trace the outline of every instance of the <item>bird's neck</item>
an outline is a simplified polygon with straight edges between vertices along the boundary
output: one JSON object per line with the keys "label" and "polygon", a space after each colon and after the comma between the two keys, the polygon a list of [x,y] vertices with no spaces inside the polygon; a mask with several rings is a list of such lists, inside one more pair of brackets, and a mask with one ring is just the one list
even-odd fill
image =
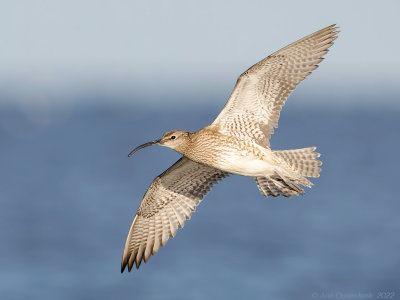
{"label": "bird's neck", "polygon": [[212,158],[213,155],[218,155],[218,144],[221,140],[220,134],[215,132],[211,130],[206,127],[194,133],[190,133],[188,137],[187,142],[182,145],[178,151],[190,159],[204,164],[208,164],[207,160]]}

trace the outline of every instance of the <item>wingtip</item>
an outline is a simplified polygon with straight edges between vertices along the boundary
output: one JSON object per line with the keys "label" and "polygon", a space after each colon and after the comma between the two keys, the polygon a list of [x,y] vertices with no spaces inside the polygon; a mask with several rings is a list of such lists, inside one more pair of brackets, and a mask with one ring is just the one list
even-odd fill
{"label": "wingtip", "polygon": [[133,264],[129,263],[128,264],[128,272],[131,272]]}
{"label": "wingtip", "polygon": [[122,274],[125,270],[127,266],[128,267],[128,271],[130,271],[129,266],[129,262],[127,257],[123,257],[122,261],[121,262],[121,272]]}
{"label": "wingtip", "polygon": [[332,33],[337,34],[341,32],[339,29],[341,28],[338,26],[333,27],[331,29]]}
{"label": "wingtip", "polygon": [[142,261],[142,259],[139,260],[141,261],[135,260],[136,268],[137,269],[139,269],[140,265]]}
{"label": "wingtip", "polygon": [[338,29],[340,29],[340,25],[339,27],[337,24],[333,24],[331,25],[326,27],[321,30],[324,31],[329,31],[336,34],[340,32]]}

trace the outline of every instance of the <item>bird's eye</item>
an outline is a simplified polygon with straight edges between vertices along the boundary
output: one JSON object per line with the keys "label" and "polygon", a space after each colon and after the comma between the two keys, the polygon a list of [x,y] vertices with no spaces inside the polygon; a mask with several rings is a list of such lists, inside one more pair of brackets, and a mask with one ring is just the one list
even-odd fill
{"label": "bird's eye", "polygon": [[172,136],[171,137],[172,140],[176,138],[176,136],[174,135]]}

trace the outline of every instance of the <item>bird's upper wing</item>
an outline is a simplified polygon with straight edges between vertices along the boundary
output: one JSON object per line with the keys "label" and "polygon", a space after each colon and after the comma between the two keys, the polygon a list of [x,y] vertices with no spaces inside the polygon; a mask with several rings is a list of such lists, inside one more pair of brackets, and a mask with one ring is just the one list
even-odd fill
{"label": "bird's upper wing", "polygon": [[326,54],[336,38],[337,33],[335,25],[332,25],[305,37],[293,43],[270,55],[251,67],[239,77],[231,95],[220,114],[210,126],[216,128],[222,133],[244,139],[250,139],[263,146],[269,147],[269,138],[277,126],[281,109],[289,95],[302,80],[313,71],[322,60],[322,56]]}
{"label": "bird's upper wing", "polygon": [[195,211],[196,207],[211,188],[215,184],[228,175],[228,173],[198,163],[190,160],[186,157],[182,157],[173,165],[155,179],[147,191],[139,207],[127,237],[123,254],[121,268],[122,273],[127,265],[129,272],[135,262],[138,269],[142,259],[147,262],[150,256],[158,252],[160,246],[164,246],[170,237],[174,237],[177,231],[178,227],[183,227],[185,220],[190,218],[191,213]]}

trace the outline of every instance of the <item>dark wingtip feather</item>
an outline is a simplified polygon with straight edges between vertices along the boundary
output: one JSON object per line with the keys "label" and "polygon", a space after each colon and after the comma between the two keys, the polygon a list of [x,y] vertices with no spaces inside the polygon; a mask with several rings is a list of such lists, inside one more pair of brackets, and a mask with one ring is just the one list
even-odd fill
{"label": "dark wingtip feather", "polygon": [[133,265],[133,263],[128,263],[128,272],[131,272]]}
{"label": "dark wingtip feather", "polygon": [[127,264],[121,263],[121,273],[123,273],[125,269],[126,265]]}
{"label": "dark wingtip feather", "polygon": [[140,265],[142,261],[141,259],[138,263],[136,260],[136,270],[137,268],[138,270]]}

